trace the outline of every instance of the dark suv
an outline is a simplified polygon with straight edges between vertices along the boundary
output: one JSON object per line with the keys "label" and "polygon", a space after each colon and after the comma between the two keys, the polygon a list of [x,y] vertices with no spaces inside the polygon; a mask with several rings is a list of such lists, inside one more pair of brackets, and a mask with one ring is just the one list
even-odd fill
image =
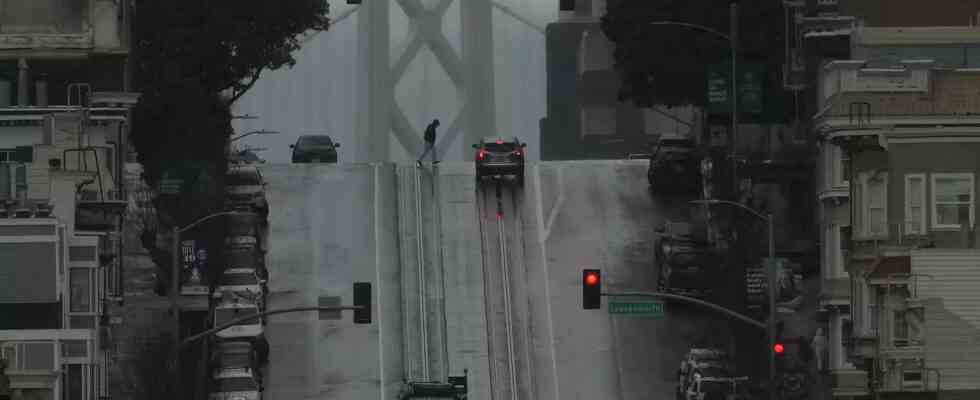
{"label": "dark suv", "polygon": [[683,137],[672,136],[661,138],[655,145],[648,169],[648,181],[652,190],[658,192],[674,192],[695,193],[700,190],[701,179],[700,174],[701,169],[700,162],[700,157],[693,140]]}
{"label": "dark suv", "polygon": [[478,181],[487,175],[514,175],[518,182],[523,184],[524,178],[525,152],[526,143],[522,143],[517,137],[507,140],[493,137],[483,139],[472,147],[478,150],[475,156],[476,176]]}
{"label": "dark suv", "polygon": [[298,138],[296,145],[290,145],[292,152],[292,163],[337,163],[338,156],[337,149],[341,144],[332,141],[330,137],[326,135],[305,135]]}

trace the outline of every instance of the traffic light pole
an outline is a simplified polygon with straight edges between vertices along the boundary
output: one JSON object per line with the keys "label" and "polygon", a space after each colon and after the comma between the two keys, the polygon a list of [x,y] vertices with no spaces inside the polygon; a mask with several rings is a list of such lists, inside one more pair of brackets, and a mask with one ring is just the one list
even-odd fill
{"label": "traffic light pole", "polygon": [[173,358],[174,362],[179,362],[180,351],[186,346],[199,340],[238,324],[271,315],[308,311],[327,311],[360,310],[368,306],[322,306],[296,307],[283,309],[271,310],[232,320],[228,322],[195,335],[191,336],[177,344],[174,350]]}

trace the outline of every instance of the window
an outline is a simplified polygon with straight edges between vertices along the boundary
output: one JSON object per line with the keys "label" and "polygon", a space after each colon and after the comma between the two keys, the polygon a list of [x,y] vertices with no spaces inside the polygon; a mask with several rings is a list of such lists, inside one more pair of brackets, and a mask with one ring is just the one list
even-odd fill
{"label": "window", "polygon": [[905,229],[907,234],[925,234],[926,220],[924,207],[926,202],[925,191],[925,174],[905,174]]}
{"label": "window", "polygon": [[848,186],[849,182],[851,162],[847,151],[838,146],[833,146],[831,153],[831,168],[833,179],[833,186],[837,187],[842,186]]}
{"label": "window", "polygon": [[887,171],[873,174],[863,174],[862,181],[864,187],[863,194],[864,198],[863,233],[868,236],[885,236],[888,234],[887,207]]}
{"label": "window", "polygon": [[90,270],[81,268],[72,268],[70,271],[70,312],[92,312],[92,303],[90,297],[92,290],[92,283],[90,277]]}
{"label": "window", "polygon": [[906,318],[906,311],[895,311],[893,314],[893,342],[896,347],[903,347],[907,345],[909,336],[908,322]]}
{"label": "window", "polygon": [[959,228],[961,220],[969,218],[970,226],[974,226],[974,181],[972,173],[945,173],[931,175],[932,191],[932,228]]}

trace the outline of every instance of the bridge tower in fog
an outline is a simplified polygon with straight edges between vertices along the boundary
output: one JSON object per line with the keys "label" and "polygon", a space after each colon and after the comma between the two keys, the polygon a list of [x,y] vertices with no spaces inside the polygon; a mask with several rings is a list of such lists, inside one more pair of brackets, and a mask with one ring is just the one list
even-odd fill
{"label": "bridge tower in fog", "polygon": [[[397,143],[410,154],[419,154],[423,147],[420,122],[407,118],[395,97],[395,87],[423,45],[431,51],[456,90],[460,108],[451,121],[442,121],[436,145],[437,154],[440,158],[450,145],[468,147],[480,137],[492,135],[495,131],[495,113],[492,8],[491,1],[459,0],[462,51],[457,51],[452,47],[443,30],[442,21],[453,0],[440,0],[431,7],[426,7],[421,0],[398,0],[394,1],[365,1],[358,7],[357,104],[356,128],[358,139],[355,158],[360,162],[389,161],[392,157],[391,142]],[[402,41],[391,48],[390,13],[394,10],[404,12],[410,22],[407,32],[394,35]]]}

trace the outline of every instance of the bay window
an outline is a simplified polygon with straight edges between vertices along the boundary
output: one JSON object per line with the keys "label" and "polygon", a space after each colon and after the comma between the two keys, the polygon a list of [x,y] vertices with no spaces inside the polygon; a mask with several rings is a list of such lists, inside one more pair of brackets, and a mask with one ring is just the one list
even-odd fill
{"label": "bay window", "polygon": [[932,227],[941,229],[960,228],[960,221],[968,218],[970,226],[974,226],[974,177],[972,173],[938,173],[931,175],[932,197]]}

